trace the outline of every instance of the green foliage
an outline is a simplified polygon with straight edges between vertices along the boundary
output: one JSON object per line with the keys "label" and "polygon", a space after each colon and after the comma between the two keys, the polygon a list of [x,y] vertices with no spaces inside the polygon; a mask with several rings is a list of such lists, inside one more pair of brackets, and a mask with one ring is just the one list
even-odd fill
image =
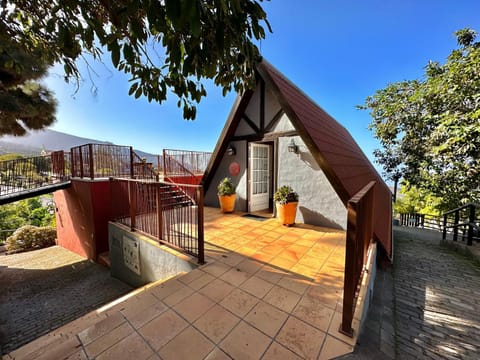
{"label": "green foliage", "polygon": [[24,135],[27,129],[38,130],[51,125],[55,120],[56,103],[51,92],[38,82],[45,75],[50,64],[41,57],[36,49],[27,50],[13,38],[6,33],[4,23],[0,20],[0,135]]}
{"label": "green foliage", "polygon": [[214,83],[223,89],[224,94],[233,89],[240,92],[255,85],[254,66],[260,57],[255,41],[265,38],[265,30],[262,23],[271,31],[266,15],[257,0],[170,0],[162,1],[136,0],[106,1],[102,0],[80,1],[41,0],[21,1],[2,1],[0,12],[0,24],[6,35],[19,41],[24,48],[39,50],[47,63],[59,62],[63,64],[66,79],[77,79],[81,77],[75,61],[88,53],[96,59],[101,59],[103,53],[108,54],[114,67],[118,70],[130,75],[131,86],[128,93],[136,98],[144,96],[150,101],[162,102],[166,99],[168,91],[178,95],[178,106],[182,107],[185,119],[194,119],[196,114],[195,103],[207,94],[200,80],[204,78],[213,79]]}
{"label": "green foliage", "polygon": [[277,190],[274,194],[274,201],[279,203],[283,205],[284,204],[294,202],[298,202],[299,197],[297,193],[292,189],[292,187],[284,185],[278,189]]}
{"label": "green foliage", "polygon": [[438,208],[445,210],[470,202],[479,202],[480,196],[480,43],[475,42],[476,32],[470,29],[464,29],[456,32],[459,48],[452,51],[443,65],[433,61],[426,65],[424,77],[420,80],[411,80],[390,84],[384,89],[379,90],[372,96],[367,98],[361,109],[369,109],[373,120],[370,126],[383,148],[375,151],[376,161],[383,166],[386,177],[392,180],[401,177],[420,191],[441,199]]}
{"label": "green foliage", "polygon": [[56,228],[52,227],[40,227],[29,225],[25,225],[14,232],[11,236],[7,238],[6,247],[8,252],[18,252],[47,247],[55,245],[56,235],[57,237]]}
{"label": "green foliage", "polygon": [[[44,227],[49,226],[56,227],[53,202],[49,200],[49,205],[43,206],[39,197],[36,197],[0,206],[0,234],[8,234],[7,230],[14,230],[26,225],[32,225]],[[0,243],[5,239],[0,235]]]}
{"label": "green foliage", "polygon": [[439,215],[441,214],[439,210],[442,199],[435,197],[431,193],[423,191],[413,186],[403,185],[400,189],[400,195],[394,204],[394,211],[397,213],[414,213],[434,215]]}
{"label": "green foliage", "polygon": [[217,187],[217,191],[218,195],[222,196],[226,196],[235,194],[235,187],[231,179],[227,177],[221,181]]}

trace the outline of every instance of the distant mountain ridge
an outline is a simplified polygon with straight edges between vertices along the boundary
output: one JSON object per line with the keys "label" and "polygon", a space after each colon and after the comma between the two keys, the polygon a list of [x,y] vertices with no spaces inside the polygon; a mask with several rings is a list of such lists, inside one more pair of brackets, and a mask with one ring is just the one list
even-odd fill
{"label": "distant mountain ridge", "polygon": [[[27,156],[41,155],[42,150],[50,151],[61,150],[68,151],[73,147],[90,143],[109,144],[114,144],[111,142],[80,137],[73,135],[49,129],[38,131],[29,131],[27,135],[22,137],[8,136],[4,136],[0,137],[0,154],[13,153],[18,153]],[[139,156],[147,159],[147,161],[156,164],[157,159],[156,155],[136,149],[134,149]]]}

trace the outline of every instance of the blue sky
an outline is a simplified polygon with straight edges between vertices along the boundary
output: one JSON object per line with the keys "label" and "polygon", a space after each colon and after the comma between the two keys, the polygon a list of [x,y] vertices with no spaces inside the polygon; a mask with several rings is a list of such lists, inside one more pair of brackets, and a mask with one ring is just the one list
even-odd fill
{"label": "blue sky", "polygon": [[[372,150],[379,146],[367,128],[370,121],[369,112],[356,110],[356,105],[363,103],[366,97],[392,82],[421,77],[428,60],[443,61],[457,44],[453,32],[466,26],[480,31],[480,0],[402,0],[339,0],[335,1],[305,0],[297,1],[275,0],[263,3],[273,30],[260,45],[263,56],[349,130],[368,157],[373,160]],[[108,59],[105,64],[92,64],[93,70],[90,75],[98,89],[96,95],[92,95],[92,85],[87,72],[83,71],[84,81],[76,94],[74,85],[64,83],[60,69],[54,68],[45,82],[55,93],[59,103],[56,123],[52,129],[94,139],[109,141],[157,154],[164,148],[212,151],[236,96],[233,92],[223,98],[220,90],[207,82],[208,97],[197,106],[197,120],[183,121],[181,109],[176,106],[177,99],[173,96],[161,105],[128,96],[128,78],[114,70]]]}

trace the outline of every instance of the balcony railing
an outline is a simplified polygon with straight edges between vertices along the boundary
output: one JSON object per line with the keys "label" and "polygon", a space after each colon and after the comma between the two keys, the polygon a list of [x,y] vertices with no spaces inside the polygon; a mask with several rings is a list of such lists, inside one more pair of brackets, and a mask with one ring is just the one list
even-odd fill
{"label": "balcony railing", "polygon": [[133,231],[138,231],[154,238],[159,242],[197,257],[199,264],[204,262],[203,200],[203,190],[201,186],[195,185],[184,185],[161,182],[144,181],[125,179],[117,179],[111,178],[111,191],[112,219],[128,227]]}
{"label": "balcony railing", "polygon": [[62,150],[47,155],[14,159],[0,162],[0,197],[9,196],[20,193],[68,181],[70,177],[70,169],[69,171],[70,161],[69,154],[65,154]]}
{"label": "balcony railing", "polygon": [[345,271],[342,322],[340,332],[349,336],[353,336],[352,323],[359,291],[370,245],[373,240],[373,210],[374,190],[375,182],[372,181],[349,200],[347,209],[348,213],[346,241]]}
{"label": "balcony railing", "polygon": [[200,183],[204,172],[212,154],[212,153],[181,150],[164,149],[162,157],[163,159],[163,174],[165,180],[174,183],[179,183],[196,185]]}

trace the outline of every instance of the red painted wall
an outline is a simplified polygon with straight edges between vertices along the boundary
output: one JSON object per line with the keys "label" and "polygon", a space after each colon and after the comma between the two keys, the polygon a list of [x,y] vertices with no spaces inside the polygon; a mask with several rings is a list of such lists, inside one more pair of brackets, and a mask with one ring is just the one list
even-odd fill
{"label": "red painted wall", "polygon": [[54,193],[54,198],[57,210],[56,214],[57,226],[57,240],[59,245],[68,249],[80,255],[93,260],[97,259],[98,254],[108,250],[108,222],[110,219],[110,186],[108,180],[96,181],[73,179],[71,187],[65,190],[58,191]]}

